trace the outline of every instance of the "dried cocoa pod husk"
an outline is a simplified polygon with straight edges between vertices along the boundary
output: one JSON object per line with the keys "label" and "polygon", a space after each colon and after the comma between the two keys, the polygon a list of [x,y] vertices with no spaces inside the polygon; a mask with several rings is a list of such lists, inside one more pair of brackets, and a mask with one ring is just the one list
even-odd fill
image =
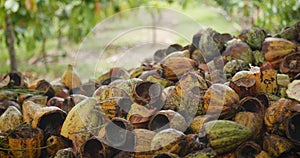
{"label": "dried cocoa pod husk", "polygon": [[100,129],[104,124],[108,122],[108,119],[102,111],[98,108],[97,107],[97,102],[96,100],[92,98],[87,98],[89,99],[86,99],[74,106],[68,114],[64,122],[63,123],[60,134],[65,137],[71,140],[72,140],[73,145],[76,153],[80,153],[80,148],[92,135],[96,135],[98,134]]}
{"label": "dried cocoa pod husk", "polygon": [[19,110],[21,110],[21,108],[19,104],[17,102],[9,100],[3,100],[5,101],[1,101],[0,104],[0,116],[6,111],[8,107],[13,106]]}
{"label": "dried cocoa pod husk", "polygon": [[253,96],[255,94],[256,90],[256,81],[254,79],[250,78],[241,78],[239,79],[234,81],[230,81],[229,86],[238,94],[240,98],[243,98],[247,96]]}
{"label": "dried cocoa pod husk", "polygon": [[176,154],[175,154],[167,152],[163,152],[159,154],[153,156],[153,158],[181,158]]}
{"label": "dried cocoa pod husk", "polygon": [[9,84],[6,86],[17,86],[22,87],[26,86],[25,81],[24,82],[25,78],[24,75],[20,72],[11,72],[5,75],[4,76],[3,78],[7,78],[6,77],[9,76]]}
{"label": "dried cocoa pod husk", "polygon": [[204,99],[204,108],[206,112],[206,114],[213,115],[220,114],[220,118],[230,118],[234,116],[238,109],[239,96],[238,95],[233,89],[226,85],[217,83],[218,84],[214,84],[205,92]]}
{"label": "dried cocoa pod husk", "polygon": [[100,84],[101,85],[107,85],[111,83],[113,81],[119,79],[128,79],[130,78],[130,74],[124,69],[119,67],[113,67],[115,68],[111,68],[107,73],[103,74],[97,78],[96,83]]}
{"label": "dried cocoa pod husk", "polygon": [[288,138],[296,145],[300,145],[300,127],[299,123],[300,119],[300,113],[298,112],[296,113],[295,113],[290,117],[289,117],[287,121],[286,134],[287,138]]}
{"label": "dried cocoa pod husk", "polygon": [[233,120],[238,123],[238,124],[243,125],[249,128],[252,132],[252,138],[257,139],[259,139],[262,132],[263,124],[263,119],[259,114],[250,112],[241,112],[237,113]]}
{"label": "dried cocoa pod husk", "polygon": [[292,109],[292,101],[288,99],[282,98],[281,99],[275,102],[270,106],[266,109],[266,112],[264,117],[264,121],[268,131],[272,133],[278,134],[280,135],[284,134],[285,131],[287,127],[286,121],[292,114],[291,107]]}
{"label": "dried cocoa pod husk", "polygon": [[23,120],[31,124],[33,128],[37,128],[37,127],[41,128],[44,132],[45,138],[46,139],[51,135],[59,135],[60,131],[65,120],[67,115],[64,111],[57,107],[52,106],[50,107],[43,107],[38,104],[34,103],[30,101],[26,101],[22,106]]}
{"label": "dried cocoa pod husk", "polygon": [[114,97],[125,97],[130,98],[129,94],[125,91],[120,88],[107,86],[101,86],[94,92],[93,97],[94,98],[99,102],[100,102],[106,99]]}
{"label": "dried cocoa pod husk", "polygon": [[47,101],[47,96],[41,95],[33,95],[33,96],[27,99],[26,101],[31,101],[44,107],[45,105],[46,107]]}
{"label": "dried cocoa pod husk", "polygon": [[44,95],[48,97],[48,99],[49,99],[55,96],[55,91],[51,84],[48,81],[44,80],[37,80],[35,81],[29,85],[28,86],[29,89],[32,89],[44,92]]}
{"label": "dried cocoa pod husk", "polygon": [[265,150],[270,156],[275,157],[279,157],[281,154],[286,153],[292,149],[293,148],[293,144],[287,139],[283,137],[281,137],[277,135],[271,134],[272,135],[265,136],[263,140],[263,150]]}
{"label": "dried cocoa pod husk", "polygon": [[168,49],[159,49],[154,53],[153,58],[153,59],[155,63],[159,63],[161,60],[167,56],[167,51],[166,50]]}
{"label": "dried cocoa pod husk", "polygon": [[16,101],[17,99],[17,95],[10,91],[6,90],[0,90],[0,101],[9,100]]}
{"label": "dried cocoa pod husk", "polygon": [[53,106],[61,108],[63,107],[63,102],[64,104],[65,99],[60,97],[51,97],[53,98],[49,99],[46,105],[49,106]]}
{"label": "dried cocoa pod husk", "polygon": [[190,126],[189,126],[193,133],[199,133],[202,128],[204,124],[205,123],[210,121],[214,119],[215,118],[208,115],[202,115],[194,117],[190,124]]}
{"label": "dried cocoa pod husk", "polygon": [[176,130],[177,129],[168,128],[157,133],[153,138],[151,142],[151,150],[155,151],[154,152],[154,154],[159,154],[165,152],[169,152],[175,154],[179,154],[177,155],[182,156],[186,154],[181,152],[181,151],[185,145],[185,142],[183,141],[185,138],[185,134],[180,131]]}
{"label": "dried cocoa pod husk", "polygon": [[239,104],[242,110],[244,111],[256,113],[261,117],[263,117],[265,114],[265,107],[260,100],[254,97],[248,96],[249,97],[244,97],[246,98],[241,99]]}
{"label": "dried cocoa pod husk", "polygon": [[155,113],[157,111],[156,108],[150,109],[147,108],[147,107],[134,103],[131,107],[127,115],[126,119],[130,121],[133,124],[134,128],[143,128],[147,129],[148,127],[149,122],[151,118]]}
{"label": "dried cocoa pod husk", "polygon": [[257,66],[259,66],[263,65],[266,61],[264,55],[261,51],[255,50],[257,51],[253,51],[253,55],[254,59],[253,64]]}
{"label": "dried cocoa pod husk", "polygon": [[118,117],[114,118],[109,122],[107,124],[105,127],[105,139],[110,147],[117,147],[126,146],[126,143],[131,140],[129,133],[133,130],[133,126],[128,120],[121,118],[116,118]]}
{"label": "dried cocoa pod husk", "polygon": [[280,65],[280,72],[287,74],[292,78],[294,78],[294,76],[296,76],[299,72],[300,74],[300,52],[295,53],[291,54],[290,54],[284,57],[284,58]]}
{"label": "dried cocoa pod husk", "polygon": [[161,77],[153,76],[148,76],[146,80],[147,81],[158,83],[159,83],[164,87],[162,88],[168,87],[174,85],[174,83],[168,80]]}
{"label": "dried cocoa pod husk", "polygon": [[78,86],[82,85],[82,82],[80,78],[76,72],[74,70],[73,65],[69,64],[68,63],[67,68],[62,75],[60,81],[67,87],[65,88],[71,89],[76,87],[80,87]]}
{"label": "dried cocoa pod husk", "polygon": [[238,158],[234,152],[231,152],[223,154],[217,156],[217,158]]}
{"label": "dried cocoa pod husk", "polygon": [[180,151],[187,154],[190,153],[194,153],[201,150],[206,149],[207,145],[207,141],[206,140],[208,139],[200,137],[197,132],[197,134],[187,134],[184,141],[185,141],[185,145],[183,149]]}
{"label": "dried cocoa pod husk", "polygon": [[48,155],[51,157],[55,156],[55,154],[56,154],[58,150],[63,149],[69,147],[71,147],[71,143],[67,141],[67,140],[62,137],[56,136],[51,136],[47,139],[46,144],[46,146],[48,146],[46,150],[47,150]]}
{"label": "dried cocoa pod husk", "polygon": [[284,59],[285,56],[292,53],[296,52],[297,48],[297,45],[285,39],[279,38],[266,38],[262,46],[262,54],[263,52],[266,60],[266,61],[270,62],[275,69],[278,69],[280,65],[280,64]]}
{"label": "dried cocoa pod husk", "polygon": [[227,46],[225,51],[222,54],[222,56],[229,56],[233,58],[242,60],[246,62],[248,64],[253,62],[253,54],[251,49],[248,44],[239,40],[235,40],[237,41]]}
{"label": "dried cocoa pod husk", "polygon": [[133,90],[133,94],[134,100],[135,102],[141,105],[146,105],[150,107],[155,107],[159,109],[160,109],[164,102],[162,96],[162,91],[163,89],[161,85],[162,84],[146,81],[142,82],[140,82],[135,85]]}
{"label": "dried cocoa pod husk", "polygon": [[21,112],[14,106],[9,106],[2,115],[1,113],[0,116],[0,131],[6,131],[15,129],[15,128],[23,123],[23,116]]}
{"label": "dried cocoa pod husk", "polygon": [[[213,149],[209,148],[205,148],[205,149],[190,153],[183,157],[186,158],[199,158],[197,157],[202,158],[214,158],[218,155],[217,154]],[[220,158],[220,155],[219,156]]]}
{"label": "dried cocoa pod husk", "polygon": [[270,100],[269,96],[265,93],[259,93],[254,96],[258,99],[259,99],[266,109],[267,108],[268,108],[270,104]]}
{"label": "dried cocoa pod husk", "polygon": [[[42,130],[38,128],[33,128],[29,126],[26,126],[18,128],[8,137],[9,144],[13,157],[19,158],[28,157],[40,157],[41,153],[41,148],[43,145],[44,135]],[[23,149],[27,148],[26,149],[28,150],[21,150]],[[16,149],[22,149],[20,150],[14,150]]]}
{"label": "dried cocoa pod husk", "polygon": [[271,157],[266,151],[262,150],[261,151],[261,152],[254,157],[257,158],[271,158]]}
{"label": "dried cocoa pod husk", "polygon": [[127,115],[133,103],[131,100],[132,99],[121,97],[115,97],[111,98],[104,100],[100,102],[100,106],[99,106],[108,118],[111,119],[115,117],[119,117],[126,118]]}
{"label": "dried cocoa pod husk", "polygon": [[288,85],[288,89],[286,91],[288,97],[292,99],[294,99],[298,101],[300,101],[300,92],[299,94],[300,86],[300,80],[294,80],[293,82]]}
{"label": "dried cocoa pod husk", "polygon": [[134,138],[134,153],[135,151],[134,157],[152,157],[153,153],[153,151],[151,149],[151,142],[156,133],[156,132],[144,129],[135,129],[131,132],[133,132]]}
{"label": "dried cocoa pod husk", "polygon": [[166,101],[163,107],[162,108],[162,109],[167,110],[171,110],[178,111],[180,105],[181,99],[178,95],[176,90],[175,87],[176,86],[171,86],[166,88],[162,91],[166,94]]}
{"label": "dried cocoa pod husk", "polygon": [[171,81],[175,81],[179,80],[182,75],[187,72],[190,71],[194,70],[196,67],[197,66],[195,61],[191,59],[184,57],[173,57],[165,59],[161,62],[162,72],[162,77],[167,79]]}
{"label": "dried cocoa pod husk", "polygon": [[56,158],[63,158],[61,157],[66,158],[75,158],[76,156],[74,155],[76,155],[74,151],[73,152],[72,148],[64,148],[66,149],[61,149],[58,151],[57,152],[55,156],[53,157]]}
{"label": "dried cocoa pod husk", "polygon": [[245,70],[249,70],[249,64],[248,64],[242,60],[237,59],[233,59],[233,60],[227,62],[224,66],[224,70],[227,78],[230,78],[236,74],[237,72]]}
{"label": "dried cocoa pod husk", "polygon": [[237,38],[240,39],[245,42],[254,50],[260,50],[262,46],[262,44],[265,39],[267,35],[265,31],[263,29],[256,27],[253,28],[244,30],[241,33]]}
{"label": "dried cocoa pod husk", "polygon": [[134,68],[130,70],[129,69],[130,78],[138,78],[145,70],[146,72],[146,68],[142,66]]}
{"label": "dried cocoa pod husk", "polygon": [[255,156],[258,155],[261,151],[262,150],[260,146],[254,142],[252,141],[248,141],[242,144],[236,149],[236,153],[235,153],[238,158],[257,157]]}
{"label": "dried cocoa pod husk", "polygon": [[105,146],[99,138],[95,137],[92,137],[86,141],[83,145],[81,149],[81,153],[83,157],[88,158],[97,158],[99,157],[104,158],[108,157],[106,155],[106,148]]}
{"label": "dried cocoa pod husk", "polygon": [[180,114],[172,110],[160,110],[162,111],[158,111],[151,119],[148,126],[149,130],[156,131],[160,131],[168,128],[172,128],[183,132],[186,130],[187,126],[187,124],[184,117]]}
{"label": "dried cocoa pod husk", "polygon": [[252,131],[248,128],[235,122],[226,120],[213,120],[215,121],[210,121],[204,124],[204,125],[199,135],[204,137],[205,135],[208,140],[209,144],[209,146],[219,154],[225,153],[230,151],[234,149],[251,137],[252,133]]}
{"label": "dried cocoa pod husk", "polygon": [[3,158],[11,158],[12,156],[8,153],[0,150],[0,157]]}
{"label": "dried cocoa pod husk", "polygon": [[[138,78],[144,81],[150,76],[154,76],[159,78],[163,76],[160,74],[162,74],[161,70],[162,68],[161,67],[159,68],[158,69],[157,71],[156,69],[152,70],[144,71]],[[158,67],[160,66],[156,66]]]}

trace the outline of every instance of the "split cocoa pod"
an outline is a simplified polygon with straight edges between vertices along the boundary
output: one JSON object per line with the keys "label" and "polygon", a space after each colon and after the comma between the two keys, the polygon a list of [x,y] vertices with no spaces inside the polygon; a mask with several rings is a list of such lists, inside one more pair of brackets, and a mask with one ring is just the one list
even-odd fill
{"label": "split cocoa pod", "polygon": [[284,57],[284,58],[280,65],[280,70],[282,73],[286,73],[287,74],[292,78],[293,78],[298,74],[300,73],[300,52],[295,53],[291,54],[290,54]]}

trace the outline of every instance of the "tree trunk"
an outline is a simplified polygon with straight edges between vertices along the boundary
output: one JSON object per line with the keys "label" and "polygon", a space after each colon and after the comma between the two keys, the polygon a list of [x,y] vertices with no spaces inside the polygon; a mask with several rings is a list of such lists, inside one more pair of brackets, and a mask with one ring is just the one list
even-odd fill
{"label": "tree trunk", "polygon": [[6,26],[6,31],[7,29],[6,35],[7,45],[9,53],[10,59],[10,68],[11,72],[16,72],[17,70],[17,65],[16,54],[14,44],[14,34],[13,25],[10,17],[8,13],[5,18]]}

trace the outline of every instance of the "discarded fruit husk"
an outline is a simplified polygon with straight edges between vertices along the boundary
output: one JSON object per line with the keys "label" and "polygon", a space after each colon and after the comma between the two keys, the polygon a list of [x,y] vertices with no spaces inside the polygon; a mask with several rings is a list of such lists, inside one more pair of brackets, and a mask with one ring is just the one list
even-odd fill
{"label": "discarded fruit husk", "polygon": [[153,158],[181,158],[177,155],[172,153],[167,152],[163,152],[159,154],[153,156]]}
{"label": "discarded fruit husk", "polygon": [[200,136],[208,138],[209,146],[219,154],[225,153],[230,151],[234,149],[251,137],[252,133],[252,131],[248,128],[235,122],[226,120],[213,120],[215,121],[210,121],[204,124],[204,125],[200,133]]}
{"label": "discarded fruit husk", "polygon": [[64,148],[66,149],[61,149],[58,151],[57,152],[55,156],[53,157],[56,158],[75,158],[75,156],[76,158],[75,153],[72,149],[73,148]]}
{"label": "discarded fruit husk", "polygon": [[47,149],[46,149],[49,156],[52,157],[56,155],[54,154],[56,154],[58,150],[66,148],[71,146],[71,143],[67,140],[64,138],[59,136],[55,136],[53,135],[49,137],[46,142]]}
{"label": "discarded fruit husk", "polygon": [[67,68],[63,74],[60,80],[61,82],[65,84],[66,87],[70,89],[80,86],[82,83],[80,78],[77,74],[73,69],[73,66],[69,64],[67,67]]}
{"label": "discarded fruit husk", "polygon": [[158,83],[159,83],[164,87],[162,88],[168,87],[173,85],[174,83],[164,78],[159,77],[155,76],[148,76],[146,80],[147,81]]}
{"label": "discarded fruit husk", "polygon": [[293,148],[293,144],[287,139],[283,137],[281,137],[277,135],[271,134],[272,135],[265,136],[263,142],[263,150],[265,150],[270,156],[275,157],[279,157],[280,155],[289,151]]}
{"label": "discarded fruit husk", "polygon": [[261,102],[260,100],[254,97],[253,97],[247,96],[249,97],[246,97],[241,100],[240,101],[239,105],[240,105],[241,110],[244,111],[256,113],[260,116],[258,117],[263,117],[265,114],[265,107]]}
{"label": "discarded fruit husk", "polygon": [[300,101],[300,80],[294,80],[293,82],[288,85],[288,89],[286,91],[288,97],[292,99],[294,99],[298,101]]}
{"label": "discarded fruit husk", "polygon": [[131,99],[124,97],[114,97],[112,98],[111,98],[101,101],[99,106],[108,118],[111,119],[115,117],[127,118],[126,117],[133,103],[131,100]]}
{"label": "discarded fruit husk", "polygon": [[46,139],[51,135],[59,135],[62,125],[64,122],[66,117],[66,113],[59,108],[54,106],[48,107],[43,107],[38,104],[34,103],[30,101],[26,101],[22,106],[23,120],[31,124],[33,128],[37,128],[37,127],[43,130],[44,131],[45,139]]}
{"label": "discarded fruit husk", "polygon": [[97,135],[99,131],[105,124],[108,120],[108,119],[105,115],[100,109],[96,107],[96,100],[92,98],[88,98],[83,101],[79,103],[74,107],[71,110],[68,114],[64,122],[63,123],[60,134],[65,137],[71,140],[72,140],[74,148],[76,153],[80,153],[80,148],[84,143],[87,140],[93,135]]}
{"label": "discarded fruit husk", "polygon": [[254,142],[252,141],[248,141],[244,143],[239,146],[236,150],[236,154],[237,158],[255,157],[256,157],[256,155],[260,154],[261,150],[262,150],[260,146]]}
{"label": "discarded fruit husk", "polygon": [[241,125],[243,125],[247,127],[252,131],[252,135],[251,138],[253,138],[255,140],[259,139],[262,133],[263,125],[263,120],[262,116],[256,113],[248,112],[238,112],[234,118],[234,121]]}
{"label": "discarded fruit husk", "polygon": [[34,81],[31,85],[28,85],[28,88],[31,89],[32,89],[44,92],[44,95],[48,97],[48,99],[49,99],[55,96],[55,91],[52,86],[48,81],[44,80],[38,80]]}
{"label": "discarded fruit husk", "polygon": [[275,102],[270,106],[266,109],[266,112],[264,118],[264,122],[267,128],[267,130],[271,133],[282,135],[284,134],[287,127],[286,121],[292,114],[291,107],[292,109],[292,101],[288,99],[282,98],[281,99]]}
{"label": "discarded fruit husk", "polygon": [[300,52],[295,53],[291,54],[290,54],[284,57],[284,58],[280,65],[280,72],[287,74],[292,78],[294,78],[299,72],[300,74]]}
{"label": "discarded fruit husk", "polygon": [[222,56],[229,56],[233,58],[242,60],[246,62],[248,64],[253,62],[253,54],[251,49],[246,43],[239,40],[237,40],[231,43],[227,46],[225,51],[222,54]]}
{"label": "discarded fruit husk", "polygon": [[130,121],[133,124],[134,128],[143,128],[147,129],[148,127],[149,122],[151,118],[156,112],[157,111],[156,108],[152,109],[148,109],[147,107],[134,103],[135,104],[132,104],[130,109],[127,115],[126,119]]}
{"label": "discarded fruit husk", "polygon": [[213,158],[217,156],[217,154],[213,149],[209,148],[205,148],[205,149],[195,152],[189,154],[183,157],[186,158]]}
{"label": "discarded fruit husk", "polygon": [[123,68],[115,67],[116,68],[112,68],[106,73],[97,78],[96,83],[100,84],[101,85],[108,85],[113,81],[119,79],[128,79],[130,78],[130,74],[125,70]]}
{"label": "discarded fruit husk", "polygon": [[190,128],[193,132],[194,133],[199,133],[202,128],[204,124],[205,123],[210,121],[214,119],[214,118],[208,115],[199,115],[201,116],[197,116],[193,118],[192,123],[191,121],[189,128],[190,126]]}
{"label": "discarded fruit husk", "polygon": [[37,104],[38,104],[43,107],[46,106],[47,102],[47,96],[39,95],[35,95],[31,97],[25,100],[27,101],[31,101]]}
{"label": "discarded fruit husk", "polygon": [[0,115],[0,131],[6,131],[15,129],[18,126],[23,123],[23,117],[21,112],[14,106],[9,106],[4,113]]}
{"label": "discarded fruit husk", "polygon": [[168,128],[172,128],[183,132],[186,130],[187,126],[187,124],[184,117],[180,114],[172,110],[160,110],[162,111],[158,111],[151,119],[149,123],[149,130],[156,131],[160,131]]}
{"label": "discarded fruit husk", "polygon": [[256,85],[255,87],[256,81],[254,79],[250,78],[241,78],[239,79],[238,79],[234,81],[230,81],[229,86],[238,94],[240,98],[243,98],[247,96],[253,96],[255,94],[256,90]]}
{"label": "discarded fruit husk", "polygon": [[106,147],[103,145],[101,140],[96,137],[92,137],[86,141],[83,145],[81,151],[82,157],[89,158],[97,158],[99,157],[104,158],[108,157],[106,155]]}
{"label": "discarded fruit husk", "polygon": [[134,147],[135,157],[152,157],[153,153],[153,151],[151,149],[151,142],[156,133],[156,132],[144,129],[135,129],[132,131],[134,135]]}
{"label": "discarded fruit husk", "polygon": [[44,136],[42,130],[38,128],[33,128],[29,125],[25,125],[18,128],[8,137],[10,149],[12,149],[11,154],[12,152],[13,157],[17,158],[30,157],[40,157],[41,153],[41,148],[43,145]]}
{"label": "discarded fruit husk", "polygon": [[237,38],[240,39],[245,42],[254,50],[260,50],[262,46],[262,44],[265,39],[267,35],[265,31],[263,29],[256,27],[253,28],[244,30],[242,32]]}
{"label": "discarded fruit husk", "polygon": [[299,126],[300,118],[300,113],[298,112],[299,113],[295,113],[290,117],[289,117],[287,121],[286,134],[287,138],[288,138],[295,144],[299,146],[300,144],[300,133],[299,135],[300,129],[300,124]]}
{"label": "discarded fruit husk", "polygon": [[241,71],[245,70],[249,70],[249,65],[245,62],[243,60],[235,59],[234,60],[228,61],[224,66],[224,70],[227,78],[230,78],[238,72]]}
{"label": "discarded fruit husk", "polygon": [[216,83],[218,84],[214,84],[205,92],[204,99],[204,108],[206,112],[206,114],[212,115],[216,115],[220,114],[220,118],[230,118],[234,116],[237,111],[239,107],[238,105],[239,99],[239,97],[237,93],[232,89],[228,86],[222,84]]}
{"label": "discarded fruit husk", "polygon": [[180,131],[176,130],[177,129],[168,128],[157,133],[153,138],[151,144],[151,150],[155,151],[154,152],[154,154],[159,154],[163,152],[169,152],[175,154],[179,154],[177,155],[181,156],[186,154],[180,151],[183,149],[184,145],[182,140],[184,140],[185,136],[185,134]]}
{"label": "discarded fruit husk", "polygon": [[94,98],[98,101],[96,102],[100,102],[106,99],[114,97],[125,97],[130,98],[129,94],[125,93],[127,92],[121,89],[116,87],[105,86],[101,86],[94,92],[93,97]]}
{"label": "discarded fruit husk", "polygon": [[257,158],[271,158],[271,157],[266,151],[262,150],[261,151],[261,152],[254,157]]}

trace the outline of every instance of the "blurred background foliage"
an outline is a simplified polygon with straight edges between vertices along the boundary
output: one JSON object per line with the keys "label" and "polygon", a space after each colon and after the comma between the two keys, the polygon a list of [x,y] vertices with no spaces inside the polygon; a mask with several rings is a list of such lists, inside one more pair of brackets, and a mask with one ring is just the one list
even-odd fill
{"label": "blurred background foliage", "polygon": [[[72,51],[78,47],[77,45],[90,31],[98,22],[119,12],[125,11],[127,9],[145,6],[151,6],[177,9],[198,20],[197,16],[206,16],[212,19],[217,19],[220,23],[211,24],[217,27],[216,31],[227,31],[233,28],[235,30],[228,33],[233,33],[241,31],[241,28],[248,28],[254,26],[258,26],[265,29],[270,33],[278,32],[282,27],[292,25],[300,18],[300,2],[296,0],[216,0],[212,1],[204,0],[139,0],[36,0],[0,0],[0,74],[12,71],[11,62],[17,62],[19,71],[30,71],[42,74],[46,76],[53,72],[61,72],[60,59],[68,56],[68,52]],[[12,59],[13,57],[11,53],[16,53],[16,59]],[[207,11],[207,6],[214,9]],[[13,46],[16,52],[11,52],[12,48]],[[10,38],[14,38],[12,43]],[[11,32],[8,27],[12,28]],[[213,10],[214,14],[210,14]],[[11,21],[11,25],[7,24]],[[54,49],[57,51],[49,51]],[[44,63],[41,65],[36,63]]]}

